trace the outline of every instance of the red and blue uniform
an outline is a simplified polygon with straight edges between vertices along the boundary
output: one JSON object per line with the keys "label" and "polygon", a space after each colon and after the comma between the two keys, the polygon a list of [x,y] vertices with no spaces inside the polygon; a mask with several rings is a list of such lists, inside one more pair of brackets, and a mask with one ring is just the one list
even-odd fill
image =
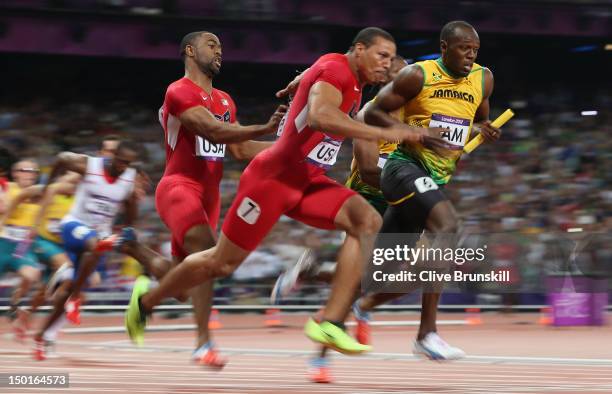
{"label": "red and blue uniform", "polygon": [[311,87],[320,82],[329,83],[341,92],[343,97],[340,110],[352,117],[356,116],[361,98],[361,86],[349,65],[347,57],[341,54],[326,54],[320,58],[305,72],[289,110],[278,140],[273,146],[257,155],[248,166],[241,177],[237,195],[225,219],[222,230],[226,237],[245,250],[254,250],[283,214],[306,224],[323,229],[335,229],[334,219],[345,201],[356,193],[326,176],[326,171],[334,165],[343,140],[342,136],[322,132],[307,126],[308,110],[308,98]]}
{"label": "red and blue uniform", "polygon": [[182,259],[186,256],[183,246],[185,233],[195,225],[208,225],[215,232],[218,224],[220,212],[220,200],[219,187],[223,171],[223,162],[226,151],[226,144],[215,144],[195,134],[180,123],[179,116],[188,109],[198,106],[203,106],[213,114],[217,120],[231,123],[236,121],[236,107],[230,96],[223,91],[215,89],[209,94],[189,79],[185,77],[170,84],[166,92],[164,103],[158,116],[164,130],[166,145],[166,169],[156,189],[156,205],[158,213],[172,233],[172,255]]}

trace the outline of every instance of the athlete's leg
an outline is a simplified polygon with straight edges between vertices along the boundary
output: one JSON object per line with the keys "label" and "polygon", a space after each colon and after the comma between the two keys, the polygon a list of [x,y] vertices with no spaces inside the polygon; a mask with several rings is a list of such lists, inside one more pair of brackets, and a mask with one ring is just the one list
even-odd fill
{"label": "athlete's leg", "polygon": [[[432,233],[434,237],[439,236],[439,240],[434,247],[438,247],[443,249],[447,247],[454,247],[454,235],[456,234],[458,226],[458,221],[457,214],[449,200],[445,200],[437,203],[431,210],[427,218],[425,226],[428,232]],[[422,296],[422,304],[421,319],[417,339],[422,340],[429,332],[437,332],[436,319],[437,321],[437,311],[443,285],[440,283],[430,289],[424,288]]]}
{"label": "athlete's leg", "polygon": [[[188,255],[209,249],[215,245],[216,237],[214,230],[217,226],[220,208],[218,198],[204,197],[206,192],[171,180],[162,180],[156,192],[156,203],[159,214],[172,233],[172,251],[174,262],[179,263]],[[178,300],[186,300],[191,294],[195,318],[198,328],[198,348],[209,341],[208,322],[212,305],[213,291],[213,281],[208,281],[196,287],[177,296]]]}
{"label": "athlete's leg", "polygon": [[89,277],[94,271],[103,254],[95,249],[99,240],[97,236],[92,236],[85,241],[84,246],[84,251],[80,257],[76,273],[76,276],[73,282],[71,290],[71,296],[78,297],[86,282]]}
{"label": "athlete's leg", "polygon": [[360,196],[352,196],[343,204],[335,218],[335,223],[338,228],[346,232],[346,237],[338,256],[338,261],[330,296],[324,310],[323,319],[335,322],[344,322],[349,312],[360,283],[363,270],[373,248],[376,236],[382,224],[382,219],[375,209]]}
{"label": "athlete's leg", "polygon": [[11,297],[10,303],[11,307],[17,308],[20,304],[22,299],[27,293],[31,286],[35,283],[40,279],[40,270],[36,267],[32,265],[20,263],[20,267],[18,268],[17,272],[21,280],[20,281],[19,285],[16,286]]}
{"label": "athlete's leg", "polygon": [[126,312],[126,329],[131,339],[137,343],[142,343],[146,322],[146,313],[150,311],[166,297],[175,297],[197,285],[216,278],[230,275],[259,244],[284,212],[288,211],[300,201],[303,191],[295,185],[289,185],[274,178],[267,178],[251,168],[253,161],[243,174],[236,198],[226,216],[223,227],[223,232],[217,245],[210,249],[190,255],[181,263],[169,271],[157,288],[149,290],[146,279],[136,282],[128,310]]}
{"label": "athlete's leg", "polygon": [[[214,280],[209,280],[196,286],[190,291],[194,312],[195,321],[198,327],[198,335],[196,347],[197,349],[210,341],[210,333],[208,328],[208,324],[213,302],[214,292],[213,288]],[[212,248],[215,244],[216,238],[211,229],[208,225],[198,225],[189,229],[186,233],[184,239],[183,248],[189,255]]]}
{"label": "athlete's leg", "polygon": [[52,304],[53,308],[51,314],[47,318],[35,336],[35,339],[40,339],[43,335],[59,318],[63,316],[64,312],[64,306],[69,297],[73,283],[72,284],[72,280],[64,280],[60,285],[53,295]]}
{"label": "athlete's leg", "polygon": [[[69,257],[62,251],[58,252],[54,252],[43,255],[38,255],[39,260],[47,262],[46,281],[48,281],[55,272],[64,264],[71,264]],[[32,299],[31,306],[31,313],[35,312],[46,300],[46,297],[49,292],[48,283],[44,283],[36,294]]]}
{"label": "athlete's leg", "polygon": [[[35,360],[41,361],[47,359],[47,348],[46,343],[55,341],[60,330],[66,322],[64,310],[64,306],[69,296],[72,283],[72,279],[63,278],[59,278],[57,288],[52,295],[52,311],[34,337],[35,346],[33,355]],[[72,267],[65,271],[72,273]],[[71,273],[70,277],[74,276]]]}
{"label": "athlete's leg", "polygon": [[203,283],[218,277],[224,277],[230,275],[240,264],[249,255],[250,251],[243,249],[222,234],[219,239],[217,245],[210,249],[190,255],[179,264],[168,272],[161,281],[158,287],[152,289],[142,296],[140,301],[145,312],[149,312],[164,299],[170,297],[174,297]]}
{"label": "athlete's leg", "polygon": [[[96,232],[78,221],[73,221],[62,224],[62,237],[66,250],[70,256],[70,258],[75,267],[70,269],[72,276],[63,287],[64,291],[58,291],[55,296],[53,305],[54,307],[52,312],[46,319],[36,337],[37,339],[41,339],[44,332],[62,316],[65,310],[64,306],[72,294],[77,295],[87,278],[94,270],[98,260],[92,261],[92,257],[99,256],[98,252],[91,252],[96,246],[98,238]],[[75,283],[78,279],[78,291]]]}
{"label": "athlete's leg", "polygon": [[324,229],[336,229],[343,230],[346,234],[345,240],[339,252],[336,268],[332,285],[332,291],[323,315],[323,319],[337,323],[343,323],[350,311],[350,307],[358,290],[365,262],[369,257],[382,222],[380,215],[362,196],[325,176],[319,176],[311,181],[310,185],[304,190],[302,198],[294,208],[286,213],[286,215],[311,226]]}
{"label": "athlete's leg", "polygon": [[121,247],[119,251],[133,258],[143,265],[146,272],[151,274],[157,279],[161,278],[166,274],[173,264],[167,259],[151,249],[143,245],[137,241],[127,241]]}

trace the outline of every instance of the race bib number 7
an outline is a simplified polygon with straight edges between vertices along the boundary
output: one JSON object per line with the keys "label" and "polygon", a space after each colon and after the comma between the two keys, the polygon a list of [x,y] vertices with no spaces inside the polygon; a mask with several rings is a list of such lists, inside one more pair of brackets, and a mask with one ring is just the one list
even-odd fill
{"label": "race bib number 7", "polygon": [[248,197],[245,197],[242,201],[237,211],[237,215],[243,220],[247,223],[252,225],[256,223],[261,213],[261,209],[259,205],[254,201]]}
{"label": "race bib number 7", "polygon": [[430,119],[429,127],[439,127],[448,129],[448,131],[443,133],[441,137],[448,142],[449,149],[456,150],[462,150],[467,141],[470,128],[470,120],[461,118],[438,114],[432,114],[431,121]]}

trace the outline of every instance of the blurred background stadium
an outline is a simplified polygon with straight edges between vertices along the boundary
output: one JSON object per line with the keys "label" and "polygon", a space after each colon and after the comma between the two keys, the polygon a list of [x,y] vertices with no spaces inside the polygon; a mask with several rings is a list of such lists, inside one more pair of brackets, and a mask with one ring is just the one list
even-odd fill
{"label": "blurred background stadium", "polygon": [[[164,170],[163,131],[156,118],[167,85],[184,74],[178,46],[183,35],[193,30],[208,30],[218,35],[223,43],[223,67],[214,84],[234,96],[241,124],[265,121],[278,103],[273,94],[325,52],[344,52],[357,30],[370,25],[388,29],[397,39],[398,53],[411,62],[439,57],[439,30],[445,22],[461,18],[473,24],[480,34],[481,46],[478,62],[490,68],[495,76],[491,118],[510,107],[516,112],[498,144],[480,147],[474,154],[463,159],[448,190],[461,217],[475,233],[505,233],[528,237],[529,242],[512,242],[493,259],[505,267],[511,266],[517,278],[515,305],[536,305],[546,303],[542,282],[555,247],[546,237],[572,229],[609,234],[612,229],[612,168],[611,88],[612,8],[610,1],[570,0],[509,1],[279,0],[3,0],[0,4],[0,140],[3,171],[19,158],[35,157],[43,168],[42,183],[56,153],[66,150],[94,154],[105,135],[116,134],[141,142],[145,168],[155,184]],[[305,245],[315,249],[321,261],[333,260],[342,234],[313,230],[284,217],[266,241],[232,277],[220,281],[216,294],[216,304],[267,304],[270,289],[278,273],[298,256]],[[125,304],[130,283],[140,270],[135,261],[116,255],[106,266],[105,280],[88,302]],[[169,233],[155,212],[154,189],[141,201],[139,228],[141,239],[161,253],[170,254]],[[443,296],[442,304],[501,304],[501,297],[489,289],[452,289]],[[227,158],[222,190],[224,211],[230,205],[244,164]],[[287,302],[296,305],[319,305],[327,293],[326,285],[305,285]],[[352,149],[346,142],[331,175],[342,183],[348,175]],[[612,243],[603,243],[592,257],[602,269],[612,265]],[[15,277],[8,275],[1,280],[4,306]],[[417,304],[413,295],[397,302],[401,304]]]}

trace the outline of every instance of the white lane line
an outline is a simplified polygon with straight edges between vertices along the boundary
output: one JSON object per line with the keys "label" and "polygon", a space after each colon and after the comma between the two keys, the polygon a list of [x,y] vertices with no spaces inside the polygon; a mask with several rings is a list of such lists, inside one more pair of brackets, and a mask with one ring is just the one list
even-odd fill
{"label": "white lane line", "polygon": [[[161,358],[146,358],[145,362],[142,357],[136,356],[136,352],[120,353],[115,352],[111,353],[107,352],[96,353],[75,351],[60,350],[58,360],[66,360],[70,357],[83,357],[84,363],[93,358],[96,362],[117,366],[124,364],[128,365],[133,364],[153,367],[157,366],[172,367],[169,363],[173,363],[178,367],[189,364],[189,357],[166,355]],[[353,370],[380,370],[392,373],[406,371],[408,366],[411,373],[431,373],[430,370],[439,370],[440,364],[426,361],[400,360],[396,362],[386,362],[382,364],[373,364],[376,359],[368,358],[356,358],[340,357],[331,357],[332,367],[338,370],[345,368]],[[539,364],[535,366],[531,366],[504,364],[485,364],[481,370],[484,373],[512,373],[524,375],[537,374],[535,375],[548,374],[557,375],[561,373],[570,376],[585,373],[592,375],[610,376],[610,367],[604,366],[576,367],[565,365],[549,365]],[[275,358],[267,359],[263,364],[260,357],[244,355],[238,355],[230,359],[229,366],[257,370],[274,370],[280,366],[304,369],[307,363],[307,359],[284,358]],[[444,363],[444,373],[473,373],[474,369],[467,364],[454,362],[455,363]],[[31,353],[25,352],[21,354],[13,354],[0,357],[9,360],[29,360],[36,365],[44,365],[30,359]]]}
{"label": "white lane line", "polygon": [[[494,356],[485,355],[481,356],[477,355],[469,355],[465,359],[454,361],[460,362],[500,363],[549,364],[590,365],[612,366],[612,359],[590,358],[538,357],[516,356],[504,356],[500,355]],[[306,350],[261,349],[245,348],[224,348],[223,352],[229,354],[243,354],[272,356],[285,355],[294,356],[299,355],[310,356],[314,352]],[[421,358],[411,354],[374,352],[359,356],[360,359],[379,359],[402,360],[420,360]],[[103,347],[139,349],[130,344],[125,346],[121,345],[110,345],[92,344],[91,342],[75,341],[66,341],[67,344],[84,345],[90,346],[95,345]],[[192,347],[174,346],[156,346],[141,348],[146,349],[182,351],[192,351]]]}

